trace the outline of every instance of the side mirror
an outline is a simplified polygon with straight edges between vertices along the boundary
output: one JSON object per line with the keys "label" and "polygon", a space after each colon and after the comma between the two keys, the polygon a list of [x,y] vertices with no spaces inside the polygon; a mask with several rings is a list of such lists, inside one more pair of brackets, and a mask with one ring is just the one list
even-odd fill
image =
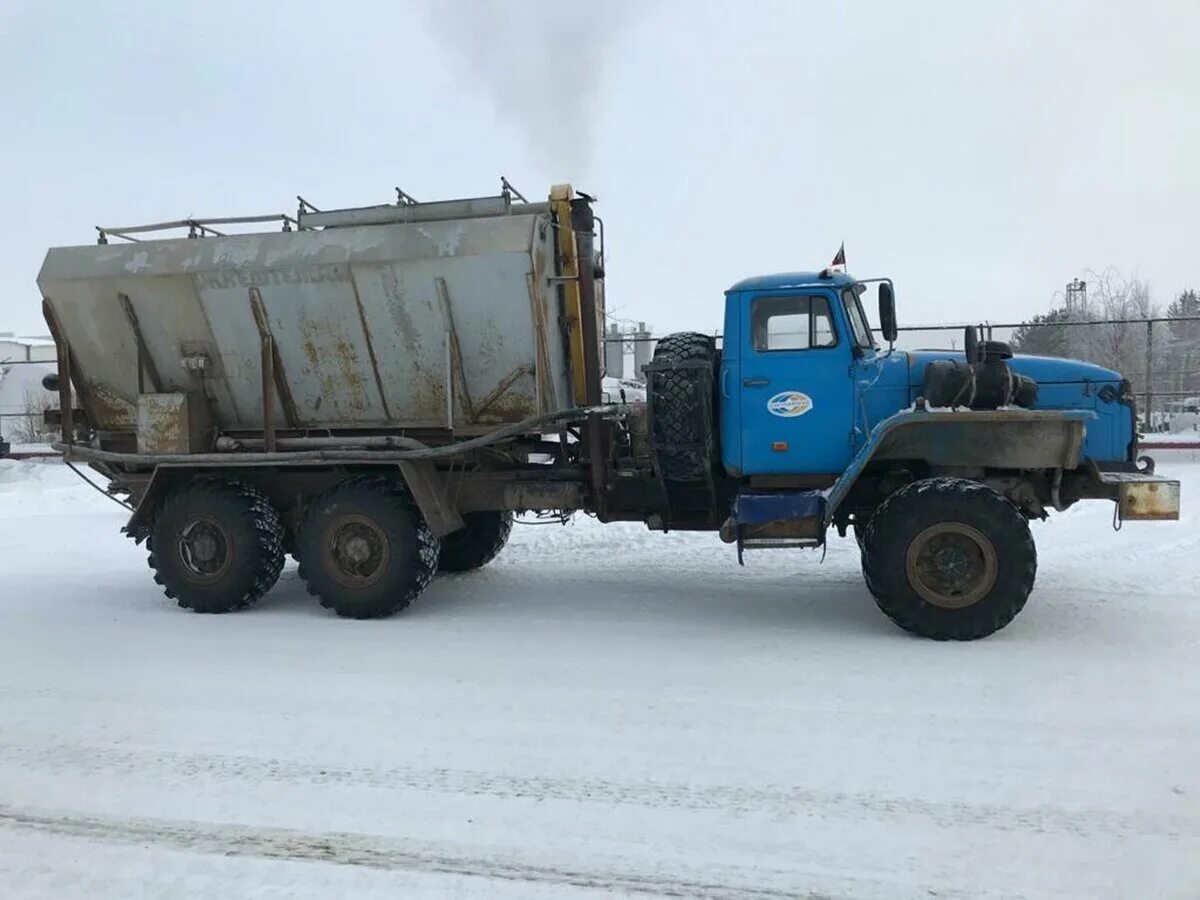
{"label": "side mirror", "polygon": [[898,333],[893,286],[890,282],[884,281],[879,283],[878,294],[880,327],[884,339],[890,343],[894,342],[897,338]]}

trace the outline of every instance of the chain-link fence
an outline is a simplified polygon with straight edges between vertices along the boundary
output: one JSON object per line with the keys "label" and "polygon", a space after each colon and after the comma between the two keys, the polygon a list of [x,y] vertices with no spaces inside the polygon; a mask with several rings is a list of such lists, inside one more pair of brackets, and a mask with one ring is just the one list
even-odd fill
{"label": "chain-link fence", "polygon": [[46,426],[44,410],[36,413],[0,413],[0,438],[12,444],[45,444],[58,440],[58,432]]}
{"label": "chain-link fence", "polygon": [[[1046,321],[1035,323],[982,323],[983,337],[1011,342],[1016,352],[1079,359],[1120,372],[1130,382],[1137,399],[1144,432],[1200,432],[1200,316],[1108,320]],[[58,397],[39,388],[43,374],[55,369],[53,362],[16,360],[1,363],[0,434],[11,443],[39,443],[53,438],[44,425],[44,409],[55,407]],[[623,331],[611,326],[605,336],[607,376],[620,380],[642,381],[644,364],[649,361],[658,338],[640,323]],[[897,343],[899,349],[961,350],[965,324],[902,326]],[[11,374],[21,368],[20,376]]]}
{"label": "chain-link fence", "polygon": [[[1181,430],[1195,431],[1200,422],[1200,317],[1157,317],[1132,319],[983,324],[984,337],[1009,342],[1017,353],[1079,359],[1122,373],[1129,382],[1137,399],[1143,430],[1154,432]],[[900,345],[909,348],[962,349],[963,326],[903,327]]]}
{"label": "chain-link fence", "polygon": [[[1010,342],[1016,352],[1084,360],[1121,373],[1129,382],[1137,398],[1142,430],[1152,432],[1200,432],[1200,316],[1108,320],[1058,321],[1032,323],[982,323],[983,338]],[[658,336],[632,332],[617,335],[610,332],[606,339],[609,376],[639,381],[643,376],[638,360],[649,360]],[[962,350],[965,324],[902,326],[896,345],[898,349]],[[614,361],[621,360],[621,372],[614,372]],[[612,352],[612,346],[620,347],[621,353]]]}

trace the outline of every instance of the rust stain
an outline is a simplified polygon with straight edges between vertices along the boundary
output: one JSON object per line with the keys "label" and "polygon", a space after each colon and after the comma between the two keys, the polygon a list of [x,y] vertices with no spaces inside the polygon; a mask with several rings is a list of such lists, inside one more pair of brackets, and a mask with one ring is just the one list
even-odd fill
{"label": "rust stain", "polygon": [[499,402],[511,391],[514,384],[524,376],[531,376],[535,373],[532,366],[523,365],[518,367],[501,379],[492,392],[483,399],[477,408],[473,421],[480,421],[480,416]]}
{"label": "rust stain", "polygon": [[1118,489],[1120,514],[1121,520],[1169,521],[1179,519],[1180,495],[1178,482],[1126,482],[1120,484]]}
{"label": "rust stain", "polygon": [[314,342],[311,337],[306,337],[302,344],[302,349],[310,368],[317,369],[320,364],[320,355]]}
{"label": "rust stain", "polygon": [[188,409],[186,400],[180,395],[168,395],[164,397],[140,397],[137,425],[137,448],[140,453],[189,453]]}
{"label": "rust stain", "polygon": [[253,287],[249,291],[249,298],[251,309],[261,340],[271,342],[271,355],[272,381],[279,400],[283,407],[286,420],[291,427],[298,425],[300,420],[283,364],[278,342],[274,340],[270,327],[268,315],[259,290]]}
{"label": "rust stain", "polygon": [[422,387],[414,392],[413,397],[416,408],[412,417],[418,419],[427,419],[431,421],[444,422],[445,418],[446,396],[445,388],[443,380],[422,379]]}
{"label": "rust stain", "polygon": [[109,386],[92,381],[84,381],[82,393],[87,397],[90,405],[89,415],[96,416],[93,420],[95,427],[107,430],[119,430],[125,428],[135,428],[137,421],[137,408],[134,402],[112,390]]}
{"label": "rust stain", "polygon": [[[333,356],[337,364],[341,383],[345,385],[348,394],[346,398],[350,408],[357,413],[361,414],[366,412],[369,406],[365,382],[358,370],[360,362],[355,345],[340,335],[334,342]],[[337,380],[333,382],[336,390]]]}
{"label": "rust stain", "polygon": [[426,308],[418,311],[422,318],[434,313],[437,307],[432,295],[434,291],[430,284],[430,294],[414,301],[412,293],[402,285],[394,269],[388,267],[380,271],[380,286],[386,299],[385,307],[395,327],[394,343],[383,358],[383,372],[387,372],[389,384],[399,385],[404,397],[404,420],[421,419],[433,422],[445,422],[445,370],[440,366],[432,368],[423,363],[420,333],[413,319],[411,308],[414,302]]}
{"label": "rust stain", "polygon": [[[234,421],[239,422],[245,421],[236,401],[236,394],[230,381],[226,369],[221,360],[222,353],[217,350],[212,354],[216,365],[216,375],[233,415]],[[208,334],[210,345],[214,349],[218,348],[217,338],[210,319],[207,304],[199,286],[198,278],[193,274],[190,279],[192,287],[194,301],[198,308]],[[214,408],[214,418],[219,418]]]}
{"label": "rust stain", "polygon": [[162,392],[163,384],[154,360],[150,353],[141,328],[139,320],[130,298],[126,293],[118,292],[117,297],[130,328],[135,341],[138,367],[139,390],[142,390],[143,379],[148,380],[153,392]]}
{"label": "rust stain", "polygon": [[365,383],[359,372],[360,363],[355,345],[336,330],[337,324],[330,320],[318,321],[307,315],[300,313],[299,326],[302,337],[302,348],[310,373],[318,383],[320,398],[329,400],[336,409],[344,405],[360,417],[369,408]]}
{"label": "rust stain", "polygon": [[489,404],[487,409],[479,413],[476,420],[477,424],[507,424],[519,421],[535,414],[535,400],[532,395],[523,391],[510,390]]}
{"label": "rust stain", "polygon": [[[541,282],[535,275],[528,275],[527,280],[527,289],[530,301],[535,340],[535,376],[540,394],[541,410],[558,408],[554,382],[551,375],[548,343],[549,339],[547,320],[546,305],[538,287]],[[543,254],[539,251],[540,265],[544,265]]]}
{"label": "rust stain", "polygon": [[463,356],[454,320],[452,306],[446,281],[439,275],[434,280],[441,306],[446,330],[447,350],[450,356],[452,376],[457,382],[455,393],[468,421],[475,421],[473,404],[466,375]]}
{"label": "rust stain", "polygon": [[350,282],[362,329],[370,364],[384,413],[385,419],[391,420],[391,414],[386,396],[373,342],[364,307],[362,303],[357,284],[351,269],[350,274]]}
{"label": "rust stain", "polygon": [[[412,356],[417,356],[419,352],[419,334],[408,308],[408,292],[402,287],[394,269],[389,267],[381,272],[381,286],[387,301],[386,308],[396,327],[400,341]],[[433,306],[430,301],[429,307],[432,312]]]}

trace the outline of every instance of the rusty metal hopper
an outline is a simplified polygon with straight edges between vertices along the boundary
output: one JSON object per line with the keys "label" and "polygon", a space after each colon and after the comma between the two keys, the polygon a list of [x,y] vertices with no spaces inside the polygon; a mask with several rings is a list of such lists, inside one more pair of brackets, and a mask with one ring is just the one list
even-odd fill
{"label": "rusty metal hopper", "polygon": [[[38,278],[49,318],[70,350],[72,379],[94,430],[136,433],[142,395],[184,395],[193,407],[206,407],[211,432],[255,432],[271,419],[275,428],[295,430],[449,429],[468,434],[574,406],[568,351],[562,334],[555,267],[557,230],[549,204],[512,204],[507,196],[456,203],[402,205],[312,214],[299,230],[50,249]],[[270,369],[274,390],[264,392],[264,372]]]}

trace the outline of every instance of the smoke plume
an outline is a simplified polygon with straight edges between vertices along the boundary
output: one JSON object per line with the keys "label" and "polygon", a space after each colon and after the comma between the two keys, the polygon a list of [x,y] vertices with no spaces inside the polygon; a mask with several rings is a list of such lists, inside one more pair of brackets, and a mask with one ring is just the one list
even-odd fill
{"label": "smoke plume", "polygon": [[619,39],[645,11],[646,4],[590,4],[527,0],[516,4],[499,0],[431,0],[425,8],[432,35],[448,50],[473,86],[489,95],[499,119],[523,134],[535,159],[549,170],[556,180],[584,182],[592,176],[593,144],[598,115],[597,100],[605,68],[613,64]]}

